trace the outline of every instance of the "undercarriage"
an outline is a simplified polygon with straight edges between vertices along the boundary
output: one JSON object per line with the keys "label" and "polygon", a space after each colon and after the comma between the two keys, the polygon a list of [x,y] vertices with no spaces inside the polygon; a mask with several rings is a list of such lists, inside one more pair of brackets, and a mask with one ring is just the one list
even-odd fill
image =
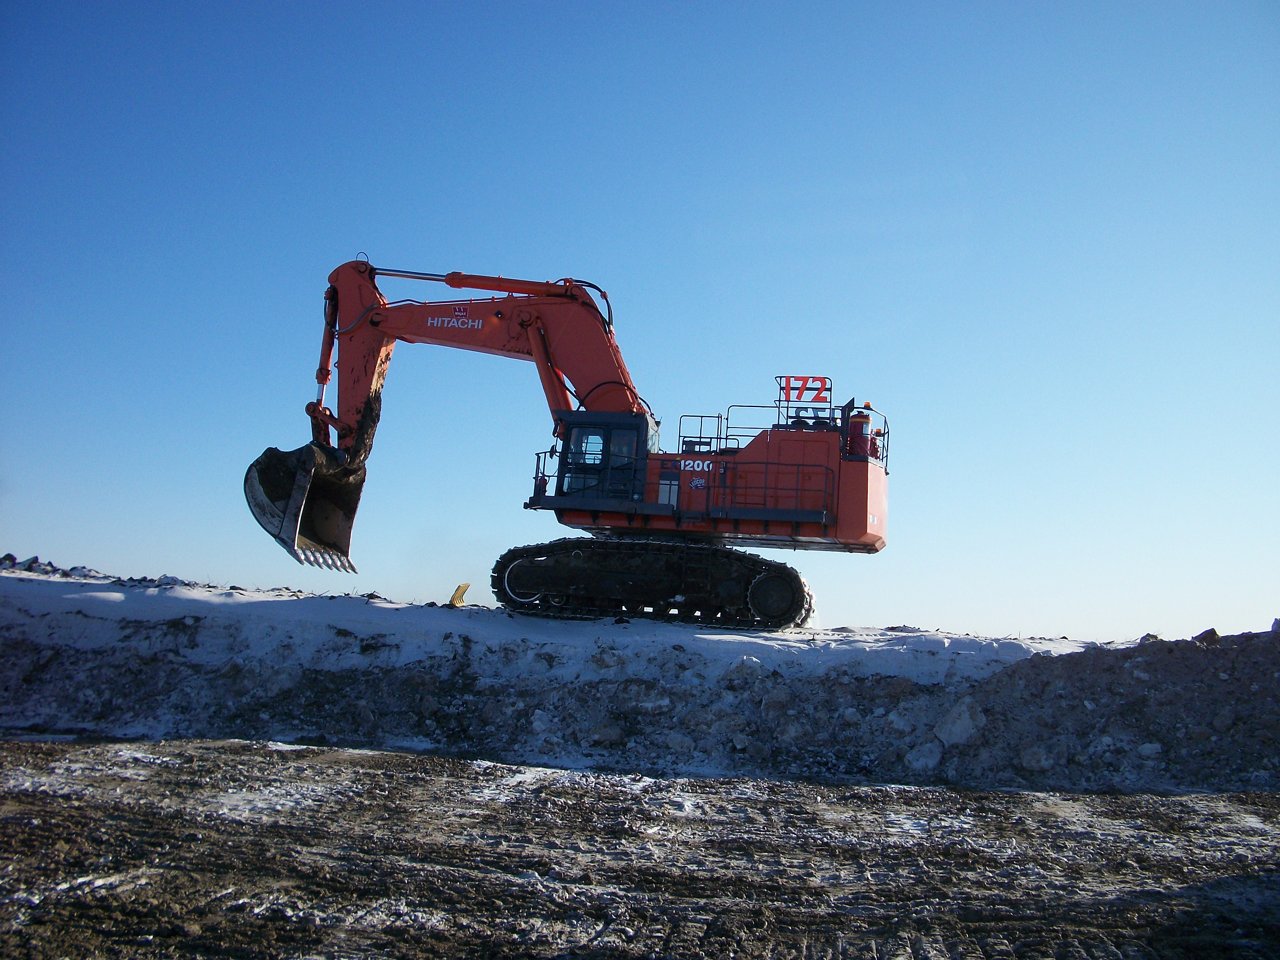
{"label": "undercarriage", "polygon": [[740,628],[767,629],[803,625],[812,613],[812,598],[802,577],[789,566],[716,544],[635,538],[569,538],[514,548],[501,555],[492,571],[492,588],[499,602],[511,612],[561,618],[644,617]]}

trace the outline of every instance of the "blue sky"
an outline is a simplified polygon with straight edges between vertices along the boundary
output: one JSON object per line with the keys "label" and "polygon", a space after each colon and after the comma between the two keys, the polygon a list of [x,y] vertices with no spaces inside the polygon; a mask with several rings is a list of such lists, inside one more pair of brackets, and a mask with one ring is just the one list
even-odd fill
{"label": "blue sky", "polygon": [[593,280],[611,293],[622,348],[640,389],[671,429],[680,415],[772,400],[776,373],[818,373],[889,413],[893,430],[889,547],[877,557],[773,553],[805,572],[825,626],[909,624],[988,634],[1106,639],[1265,628],[1280,612],[1277,416],[1280,400],[1280,9],[1274,2],[1110,4],[988,3],[27,4],[7,11],[2,31],[4,378],[11,397],[0,469],[0,549],[127,575],[169,573],[215,583],[381,593],[400,600],[444,600],[461,580],[487,603],[489,566],[507,546],[561,536],[552,516],[522,510],[536,451],[549,445],[549,421],[532,366],[422,346],[397,350],[352,552],[358,578],[298,567],[256,527],[241,499],[243,469],[265,447],[305,443],[327,272],[362,251],[382,267]]}

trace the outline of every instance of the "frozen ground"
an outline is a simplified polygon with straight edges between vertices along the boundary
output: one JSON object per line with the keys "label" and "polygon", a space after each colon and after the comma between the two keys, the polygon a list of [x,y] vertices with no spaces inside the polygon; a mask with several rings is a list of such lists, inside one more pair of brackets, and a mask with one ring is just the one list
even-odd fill
{"label": "frozen ground", "polygon": [[666,778],[505,765],[413,754],[223,741],[168,741],[161,743],[10,743],[0,754],[0,952],[9,957],[451,957],[873,958],[880,960],[1239,958],[1266,960],[1280,952],[1280,796],[1274,793],[1186,795],[1037,793],[824,785],[770,780]]}
{"label": "frozen ground", "polygon": [[0,571],[0,728],[14,732],[153,738],[236,738],[422,750],[508,762],[673,774],[825,778],[842,781],[1059,789],[1276,789],[1280,776],[1280,632],[1167,641],[1151,638],[1109,648],[1045,639],[986,638],[905,627],[851,627],[745,634],[645,621],[550,622],[477,606],[459,608],[397,604],[378,597],[318,596],[203,586],[166,578],[133,582],[28,563],[33,569]]}
{"label": "frozen ground", "polygon": [[0,851],[0,955],[20,957],[566,957],[1167,958],[1280,957],[1280,631],[1098,647],[1057,640],[987,638],[902,627],[727,634],[679,624],[536,621],[473,605],[459,609],[192,584],[169,577],[134,581],[10,560],[0,572]]}

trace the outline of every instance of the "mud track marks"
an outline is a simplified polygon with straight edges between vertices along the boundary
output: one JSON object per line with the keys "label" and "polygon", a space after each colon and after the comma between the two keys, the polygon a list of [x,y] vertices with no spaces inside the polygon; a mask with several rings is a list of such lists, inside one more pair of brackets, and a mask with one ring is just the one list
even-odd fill
{"label": "mud track marks", "polygon": [[424,756],[222,741],[118,744],[4,744],[0,759],[0,952],[7,956],[414,957],[1123,957],[1275,956],[1280,949],[1280,797],[1270,793],[1171,796],[969,792],[926,788],[829,786],[781,781],[664,779],[501,765]]}

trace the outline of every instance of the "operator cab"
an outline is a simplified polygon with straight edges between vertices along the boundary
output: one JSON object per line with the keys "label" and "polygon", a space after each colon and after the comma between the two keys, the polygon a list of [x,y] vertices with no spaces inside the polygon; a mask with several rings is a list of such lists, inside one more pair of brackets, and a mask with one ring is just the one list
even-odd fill
{"label": "operator cab", "polygon": [[[561,414],[558,418],[564,427],[564,439],[561,445],[538,455],[534,495],[526,505],[531,508],[544,507],[600,509],[625,509],[643,501],[648,458],[659,451],[658,424],[650,414],[611,413],[576,411]],[[559,456],[558,468],[554,468],[550,461]]]}

